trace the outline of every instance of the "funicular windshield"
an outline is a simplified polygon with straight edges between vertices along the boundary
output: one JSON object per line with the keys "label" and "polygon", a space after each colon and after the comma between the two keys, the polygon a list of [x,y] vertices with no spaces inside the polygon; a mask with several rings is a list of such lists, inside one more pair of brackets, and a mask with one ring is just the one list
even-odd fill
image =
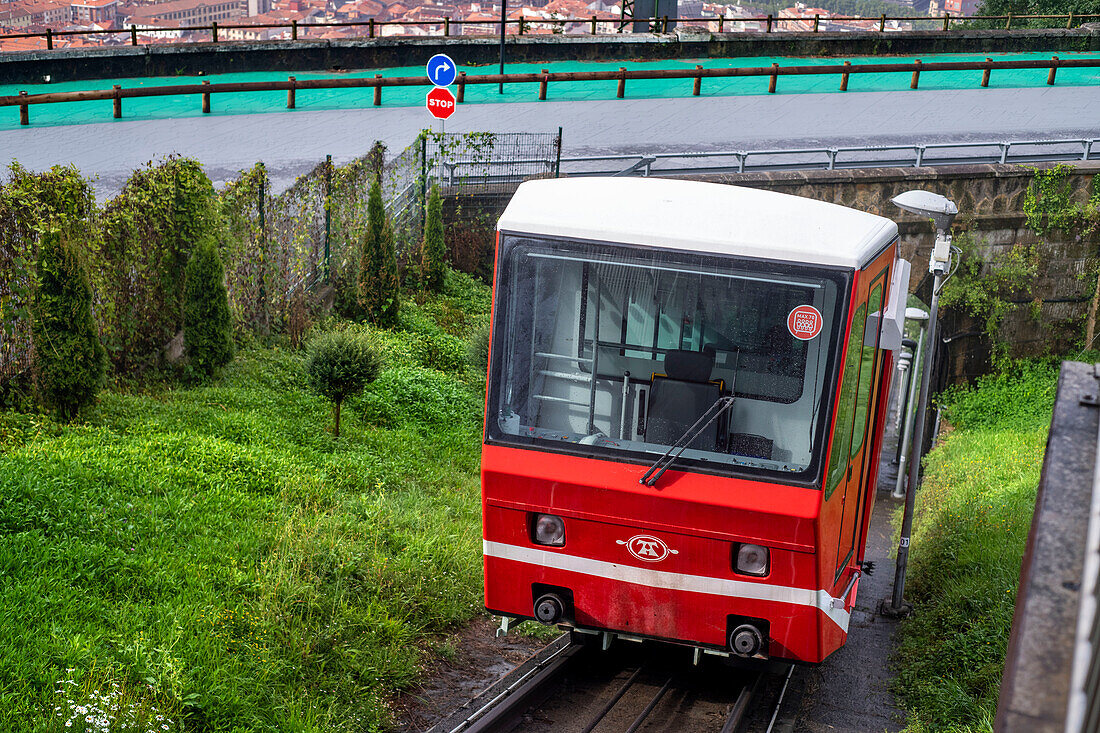
{"label": "funicular windshield", "polygon": [[[488,439],[545,449],[648,463],[668,449],[722,396],[734,395],[733,406],[689,444],[677,465],[686,470],[741,474],[779,473],[791,480],[811,481],[818,473],[828,396],[847,275],[839,270],[610,244],[571,242],[502,234],[494,340],[494,361],[489,398]],[[817,334],[793,323],[794,310],[820,314]]]}

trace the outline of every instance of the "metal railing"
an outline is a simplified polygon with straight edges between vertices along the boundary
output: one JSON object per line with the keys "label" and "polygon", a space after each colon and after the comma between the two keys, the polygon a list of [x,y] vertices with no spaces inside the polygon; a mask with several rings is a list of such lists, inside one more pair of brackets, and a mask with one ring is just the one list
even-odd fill
{"label": "metal railing", "polygon": [[[74,36],[112,36],[129,39],[130,45],[139,46],[140,37],[164,33],[210,34],[210,42],[218,43],[227,40],[218,34],[230,30],[276,29],[290,32],[288,41],[307,40],[309,31],[315,29],[366,28],[368,38],[376,38],[387,27],[422,28],[426,35],[452,36],[452,27],[462,30],[466,25],[479,31],[470,35],[499,34],[502,21],[494,19],[460,20],[443,17],[415,21],[397,20],[332,21],[300,23],[296,20],[282,23],[212,23],[205,25],[158,27],[142,27],[134,23],[124,30],[95,29],[45,30],[0,35],[0,42],[10,39],[44,38],[48,50],[54,49],[56,39]],[[774,16],[672,18],[668,16],[634,19],[648,22],[652,32],[667,33],[670,25],[715,24],[719,33],[726,33],[726,23],[733,27],[753,24],[756,29],[737,31],[747,33],[793,32],[784,30],[784,25],[806,28],[795,32],[817,33],[831,24],[860,24],[868,32],[907,32],[887,25],[902,22],[936,24],[938,30],[971,29],[973,23],[1004,23],[1004,30],[1012,30],[1013,22],[1056,21],[1067,29],[1100,18],[1100,14],[1013,14],[990,16],[953,16],[948,13],[941,17],[881,15],[877,17],[815,15],[795,18]],[[619,16],[593,16],[587,17],[553,18],[517,18],[503,20],[506,34],[510,25],[518,35],[549,28],[555,33],[566,33],[568,27],[593,35],[600,35],[600,24],[612,27],[607,34],[618,35]]]}
{"label": "metal railing", "polygon": [[[466,85],[493,84],[538,84],[538,100],[546,100],[550,83],[617,81],[617,98],[624,98],[628,80],[692,80],[692,96],[701,96],[703,78],[768,77],[768,94],[777,92],[779,76],[840,75],[840,91],[847,90],[850,75],[874,73],[911,73],[909,89],[917,89],[921,73],[949,71],[983,71],[980,86],[987,87],[994,70],[1047,70],[1046,84],[1054,85],[1058,68],[1100,68],[1100,59],[1064,59],[1054,56],[1049,60],[955,61],[922,63],[919,59],[911,63],[875,64],[854,64],[850,63],[804,66],[780,66],[777,62],[768,67],[705,68],[698,66],[694,69],[620,69],[612,71],[523,73],[468,76],[465,72],[460,72],[456,83],[456,100],[463,103]],[[113,100],[113,117],[122,118],[122,99],[201,94],[202,113],[210,113],[212,94],[287,91],[287,109],[295,109],[298,90],[349,88],[373,88],[373,105],[382,105],[382,90],[386,87],[430,87],[431,83],[426,76],[406,77],[385,77],[378,74],[373,77],[308,79],[298,80],[292,76],[285,81],[209,83],[122,88],[119,84],[109,89],[29,94],[23,91],[16,95],[0,96],[0,106],[19,106],[21,125],[29,125],[29,106],[37,104]]]}
{"label": "metal railing", "polygon": [[[575,177],[598,176],[663,176],[718,173],[742,173],[784,170],[821,170],[940,166],[974,164],[1017,164],[1100,160],[1100,137],[1070,139],[1001,141],[817,148],[620,154],[589,156],[561,156],[560,161],[548,158],[501,161],[449,160],[442,163],[441,181],[446,187],[457,182],[484,184],[518,183],[530,177],[530,173],[519,175],[511,171],[494,172],[494,167],[525,165],[531,170],[540,169],[546,173]],[[675,161],[681,164],[663,166],[658,163]]]}

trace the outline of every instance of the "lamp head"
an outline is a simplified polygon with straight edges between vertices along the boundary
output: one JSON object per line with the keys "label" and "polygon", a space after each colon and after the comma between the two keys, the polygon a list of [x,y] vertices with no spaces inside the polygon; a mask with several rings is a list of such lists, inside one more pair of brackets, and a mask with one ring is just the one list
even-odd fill
{"label": "lamp head", "polygon": [[919,190],[911,190],[898,195],[891,200],[895,205],[904,210],[933,220],[937,230],[948,231],[958,212],[958,208],[954,202],[941,195],[932,192]]}

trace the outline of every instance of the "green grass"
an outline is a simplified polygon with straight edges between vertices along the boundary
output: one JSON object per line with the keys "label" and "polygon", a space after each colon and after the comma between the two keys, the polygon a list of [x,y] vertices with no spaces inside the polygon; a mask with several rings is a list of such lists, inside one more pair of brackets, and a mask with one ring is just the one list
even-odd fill
{"label": "green grass", "polygon": [[479,612],[481,587],[478,474],[483,376],[464,363],[464,339],[488,311],[487,289],[450,272],[445,295],[403,308],[401,329],[386,333],[365,327],[387,359],[388,367],[363,395],[346,402],[340,440],[332,440],[330,405],[306,390],[301,354],[280,348],[246,350],[216,380],[199,387],[162,386],[105,392],[84,424],[63,427],[37,414],[0,413],[0,730],[120,730],[127,719],[141,730],[323,731],[384,729],[394,721],[389,705],[395,692],[415,682],[434,636]]}
{"label": "green grass", "polygon": [[991,731],[1013,613],[1020,566],[1033,511],[1057,379],[1058,363],[1047,361],[1020,362],[1004,373],[980,379],[974,388],[949,392],[945,398],[948,419],[954,428],[927,457],[924,481],[917,500],[907,598],[915,604],[916,613],[899,628],[894,689],[909,714],[910,731]]}

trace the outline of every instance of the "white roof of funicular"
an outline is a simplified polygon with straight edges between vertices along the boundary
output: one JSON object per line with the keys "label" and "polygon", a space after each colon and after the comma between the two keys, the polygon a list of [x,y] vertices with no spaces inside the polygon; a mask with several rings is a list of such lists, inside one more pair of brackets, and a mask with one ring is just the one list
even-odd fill
{"label": "white roof of funicular", "polygon": [[897,224],[892,220],[834,204],[786,194],[723,184],[660,178],[590,177],[529,181],[520,185],[497,224],[501,231],[621,243],[854,268],[863,266],[897,235]]}

